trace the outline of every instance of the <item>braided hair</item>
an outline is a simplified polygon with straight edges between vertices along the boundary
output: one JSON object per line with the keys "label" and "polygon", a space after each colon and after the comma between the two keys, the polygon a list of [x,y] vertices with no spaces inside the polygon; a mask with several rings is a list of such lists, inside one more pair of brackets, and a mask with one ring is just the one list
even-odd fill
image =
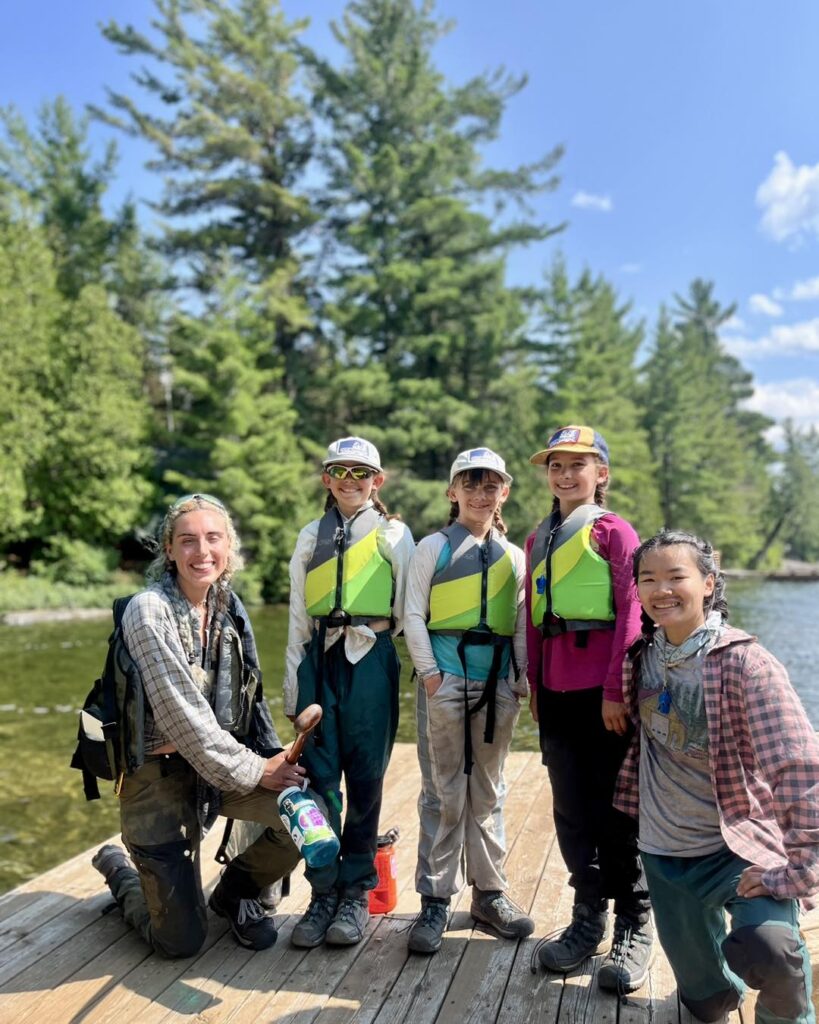
{"label": "braided hair", "polygon": [[[633,555],[633,576],[636,585],[643,556],[661,548],[685,545],[691,549],[696,568],[704,578],[711,574],[715,579],[713,593],[704,597],[703,608],[705,616],[714,610],[720,614],[723,621],[728,620],[728,607],[725,595],[726,582],[725,577],[720,568],[718,557],[711,544],[691,533],[685,531],[664,528],[637,548]],[[656,629],[655,625],[643,609],[641,613],[642,629],[645,636],[650,638]]]}

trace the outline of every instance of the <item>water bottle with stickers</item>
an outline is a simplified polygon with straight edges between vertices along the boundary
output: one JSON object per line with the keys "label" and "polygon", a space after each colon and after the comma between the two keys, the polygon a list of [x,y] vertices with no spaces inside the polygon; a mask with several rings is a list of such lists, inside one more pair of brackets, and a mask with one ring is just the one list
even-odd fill
{"label": "water bottle with stickers", "polygon": [[309,867],[318,868],[323,867],[333,862],[340,850],[339,840],[310,793],[296,786],[292,786],[282,791],[277,798],[281,820]]}

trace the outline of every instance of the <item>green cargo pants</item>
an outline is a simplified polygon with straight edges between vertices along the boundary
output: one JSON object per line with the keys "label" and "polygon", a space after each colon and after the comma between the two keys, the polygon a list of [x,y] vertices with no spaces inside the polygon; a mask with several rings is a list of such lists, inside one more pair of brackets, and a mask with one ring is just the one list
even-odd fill
{"label": "green cargo pants", "polygon": [[[323,716],[319,733],[310,735],[301,761],[310,779],[310,788],[318,798],[328,820],[340,840],[340,854],[334,863],[322,868],[306,868],[305,874],[315,892],[326,892],[335,888],[357,893],[373,888],[378,880],[374,867],[384,778],[397,731],[400,663],[389,631],[377,632],[375,644],[359,662],[352,666],[345,656],[343,638],[336,642],[324,656],[322,695]],[[316,632],[298,669],[297,713],[315,701],[319,651]],[[342,830],[341,778],[343,774],[347,796],[347,809]]]}

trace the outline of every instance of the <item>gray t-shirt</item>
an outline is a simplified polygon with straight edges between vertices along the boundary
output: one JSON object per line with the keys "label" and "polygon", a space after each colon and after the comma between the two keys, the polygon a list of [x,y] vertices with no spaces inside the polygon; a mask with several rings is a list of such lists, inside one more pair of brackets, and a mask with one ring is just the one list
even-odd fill
{"label": "gray t-shirt", "polygon": [[724,845],[709,767],[708,739],[702,680],[704,659],[713,642],[712,638],[687,658],[674,658],[680,651],[665,641],[661,655],[655,643],[646,648],[642,660],[638,697],[641,721],[641,751],[639,775],[639,849],[648,853],[671,856],[702,856],[716,851]]}

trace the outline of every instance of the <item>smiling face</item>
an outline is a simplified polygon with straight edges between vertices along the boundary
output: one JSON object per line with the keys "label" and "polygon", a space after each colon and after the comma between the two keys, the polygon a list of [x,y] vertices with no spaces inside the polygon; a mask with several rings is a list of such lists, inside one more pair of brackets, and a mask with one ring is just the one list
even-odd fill
{"label": "smiling face", "polygon": [[496,510],[500,508],[509,495],[509,487],[498,474],[490,470],[473,470],[457,474],[447,493],[450,500],[458,503],[458,512],[457,521],[477,536],[484,536],[492,525]]}
{"label": "smiling face", "polygon": [[598,485],[606,482],[609,472],[608,467],[600,462],[597,456],[591,453],[555,452],[549,455],[546,469],[548,482],[551,492],[560,501],[560,512],[564,518],[572,511],[582,505],[594,502],[595,491]]}
{"label": "smiling face", "polygon": [[[349,518],[362,508],[370,499],[373,491],[381,487],[385,479],[383,473],[373,471],[368,467],[362,467],[371,475],[359,480],[347,473],[343,479],[337,479],[326,472],[322,473],[322,482],[334,497],[340,511],[345,518]],[[360,463],[351,461],[332,464],[351,469],[359,467]]]}
{"label": "smiling face", "polygon": [[714,593],[715,579],[714,574],[703,575],[697,564],[694,552],[686,543],[655,548],[643,555],[637,572],[637,588],[640,602],[647,615],[659,626],[663,627],[670,644],[679,645],[697,628],[705,623],[705,601]]}
{"label": "smiling face", "polygon": [[186,513],[178,517],[174,524],[172,537],[166,548],[166,555],[176,565],[178,587],[193,604],[199,604],[204,600],[211,585],[216,582],[226,569],[230,550],[230,541],[224,515],[215,508],[201,508]]}

